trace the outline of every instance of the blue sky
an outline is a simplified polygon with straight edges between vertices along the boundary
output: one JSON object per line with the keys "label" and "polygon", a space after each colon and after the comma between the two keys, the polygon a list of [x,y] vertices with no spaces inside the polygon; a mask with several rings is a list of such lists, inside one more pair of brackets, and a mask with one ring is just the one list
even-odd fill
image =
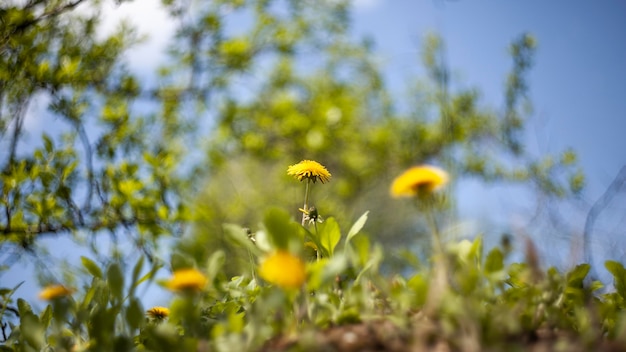
{"label": "blue sky", "polygon": [[[626,10],[626,3],[622,0],[585,1],[506,0],[356,0],[352,19],[355,36],[368,35],[376,41],[375,48],[391,90],[404,95],[407,76],[421,74],[419,59],[422,37],[429,31],[440,34],[444,39],[448,61],[457,82],[463,86],[479,88],[484,106],[502,108],[504,81],[512,63],[506,49],[514,38],[525,32],[531,33],[538,40],[538,48],[530,78],[530,94],[535,109],[528,128],[528,148],[543,153],[555,153],[570,147],[577,151],[589,181],[584,197],[590,204],[599,197],[626,161],[626,139],[622,136],[626,128]],[[161,52],[174,26],[157,9],[155,0],[137,0],[118,9],[107,8],[105,26],[110,29],[120,17],[129,16],[140,24],[140,31],[150,35],[145,44],[129,55],[130,66],[146,74],[153,72],[162,59]],[[495,206],[503,213],[503,221],[510,225],[518,215],[520,205],[510,199],[515,193],[469,182],[462,193],[461,206],[470,217],[482,217]],[[602,227],[603,232],[613,238],[626,232],[617,217],[608,217]],[[3,276],[1,285],[13,285],[23,280],[24,270],[20,269]],[[614,214],[626,214],[626,200],[611,206]],[[560,246],[569,238],[542,241],[544,246]],[[571,222],[580,229],[583,217],[579,215]],[[561,251],[556,261],[567,260],[567,251]],[[599,242],[599,250],[611,243],[621,242]],[[33,119],[32,131],[36,134],[37,124]]]}
{"label": "blue sky", "polygon": [[[588,181],[582,203],[591,204],[598,199],[626,161],[626,138],[622,135],[626,129],[626,54],[626,2],[615,0],[596,2],[587,1],[491,0],[416,1],[406,0],[362,0],[353,17],[356,31],[374,38],[392,90],[404,85],[408,73],[420,75],[419,59],[421,42],[426,32],[435,32],[442,36],[446,47],[446,57],[456,80],[461,86],[479,88],[483,104],[497,109],[502,107],[504,81],[512,64],[507,49],[512,40],[523,33],[531,33],[537,40],[538,46],[529,80],[534,112],[529,120],[525,147],[538,154],[557,153],[571,147],[577,152]],[[521,200],[516,190],[472,182],[463,182],[460,188],[460,211],[473,220],[487,218],[498,208],[498,217],[505,227],[514,227],[520,218],[532,211],[532,206]],[[561,236],[536,238],[540,251],[548,253],[545,264],[566,267],[580,262],[580,241],[586,213],[580,211],[574,212],[563,210],[569,226]],[[626,212],[626,201],[621,193],[598,221],[595,245],[600,256],[623,258],[623,252],[614,248],[625,245],[619,239],[626,232],[623,216]],[[486,231],[485,227],[478,226],[478,231]]]}
{"label": "blue sky", "polygon": [[486,104],[501,107],[505,76],[512,64],[506,50],[511,40],[525,32],[531,33],[539,41],[534,65],[530,75],[530,93],[535,109],[529,130],[530,135],[538,131],[538,151],[553,152],[572,146],[578,153],[583,166],[589,177],[589,197],[596,199],[626,161],[626,138],[621,137],[626,125],[626,38],[626,3],[620,0],[592,1],[488,0],[471,1],[467,0],[412,0],[369,0],[354,16],[355,30],[373,36],[380,54],[387,65],[391,84],[400,84],[407,72],[416,70],[421,38],[428,30],[438,33],[444,37],[450,67],[458,73],[457,77],[462,83],[479,88]]}

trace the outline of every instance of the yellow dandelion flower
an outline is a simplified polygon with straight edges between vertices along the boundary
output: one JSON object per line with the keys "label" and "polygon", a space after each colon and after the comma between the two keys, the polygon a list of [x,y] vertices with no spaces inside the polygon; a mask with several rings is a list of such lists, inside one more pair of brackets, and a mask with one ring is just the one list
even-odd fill
{"label": "yellow dandelion flower", "polygon": [[169,316],[170,312],[171,311],[167,308],[158,306],[156,306],[151,308],[145,313],[151,318],[157,320],[163,320]]}
{"label": "yellow dandelion flower", "polygon": [[394,197],[409,197],[416,196],[424,192],[428,193],[437,190],[446,184],[449,178],[446,172],[434,166],[423,165],[413,167],[407,170],[395,179],[392,183],[390,190],[390,194]]}
{"label": "yellow dandelion flower", "polygon": [[287,170],[287,174],[294,177],[300,181],[307,179],[311,180],[315,183],[319,179],[322,183],[326,183],[330,180],[331,176],[330,172],[322,165],[315,161],[309,160],[304,160],[296,164],[289,166]]}
{"label": "yellow dandelion flower", "polygon": [[52,284],[54,285],[49,285],[44,288],[39,294],[39,298],[43,300],[47,300],[49,301],[54,299],[69,296],[75,291],[72,289],[66,288],[65,286],[58,284]]}
{"label": "yellow dandelion flower", "polygon": [[173,273],[173,277],[168,281],[166,285],[170,290],[175,291],[201,291],[207,284],[208,280],[204,274],[197,270],[192,268],[186,268],[177,270]]}
{"label": "yellow dandelion flower", "polygon": [[296,289],[302,286],[306,279],[305,263],[300,258],[289,253],[283,250],[279,250],[266,258],[261,262],[259,269],[259,273],[262,278],[268,282],[285,289]]}

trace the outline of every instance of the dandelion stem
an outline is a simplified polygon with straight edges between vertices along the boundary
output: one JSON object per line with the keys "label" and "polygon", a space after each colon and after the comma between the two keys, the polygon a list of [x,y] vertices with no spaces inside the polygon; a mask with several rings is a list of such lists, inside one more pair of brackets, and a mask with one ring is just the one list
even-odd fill
{"label": "dandelion stem", "polygon": [[434,238],[433,248],[436,255],[441,255],[443,252],[443,244],[441,238],[441,236],[437,222],[433,209],[429,209],[426,213],[426,217],[427,219]]}
{"label": "dandelion stem", "polygon": [[304,226],[305,224],[308,207],[309,189],[310,179],[307,179],[305,189],[305,194],[304,203],[303,207],[304,211],[302,215],[302,220],[301,225]]}
{"label": "dandelion stem", "polygon": [[255,269],[256,267],[253,255],[249,248],[247,250],[249,257],[251,268],[251,272],[252,278],[254,281],[258,283],[256,279]]}
{"label": "dandelion stem", "polygon": [[[313,223],[314,225],[315,231],[315,235],[318,240],[319,240],[319,236],[317,226],[317,219],[315,219]],[[316,258],[319,263],[320,257],[320,248],[316,249]]]}
{"label": "dandelion stem", "polygon": [[428,223],[433,235],[433,259],[431,279],[431,284],[428,291],[426,304],[424,310],[427,315],[431,315],[438,310],[441,304],[443,296],[448,288],[448,264],[443,245],[434,210],[432,208],[432,204],[428,204],[430,205],[426,211],[426,216]]}

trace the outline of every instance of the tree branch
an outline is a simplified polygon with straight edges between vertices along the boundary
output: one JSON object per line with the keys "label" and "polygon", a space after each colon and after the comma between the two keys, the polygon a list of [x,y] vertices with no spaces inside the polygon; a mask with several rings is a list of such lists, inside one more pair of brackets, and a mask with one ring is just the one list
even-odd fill
{"label": "tree branch", "polygon": [[591,265],[592,274],[590,277],[597,276],[597,273],[593,264],[593,252],[591,249],[591,237],[594,226],[598,216],[602,213],[621,189],[626,183],[626,165],[624,165],[600,198],[595,202],[589,211],[587,216],[583,235],[584,257],[585,262]]}

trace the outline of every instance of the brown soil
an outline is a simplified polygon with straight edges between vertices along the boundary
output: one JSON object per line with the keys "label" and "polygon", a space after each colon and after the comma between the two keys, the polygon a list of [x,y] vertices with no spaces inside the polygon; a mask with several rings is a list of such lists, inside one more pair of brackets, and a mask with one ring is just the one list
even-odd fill
{"label": "brown soil", "polygon": [[541,330],[528,334],[513,336],[493,346],[484,346],[468,332],[461,333],[451,342],[438,337],[437,327],[423,318],[410,328],[403,329],[386,320],[373,321],[355,324],[331,327],[320,331],[304,332],[297,336],[278,336],[270,340],[261,348],[261,352],[288,351],[361,352],[380,352],[384,351],[397,352],[438,352],[459,351],[468,352],[491,351],[522,351],[545,352],[557,351],[576,352],[594,351],[607,352],[626,352],[626,344],[605,340],[601,340],[589,345],[577,340],[574,336],[545,330]]}

